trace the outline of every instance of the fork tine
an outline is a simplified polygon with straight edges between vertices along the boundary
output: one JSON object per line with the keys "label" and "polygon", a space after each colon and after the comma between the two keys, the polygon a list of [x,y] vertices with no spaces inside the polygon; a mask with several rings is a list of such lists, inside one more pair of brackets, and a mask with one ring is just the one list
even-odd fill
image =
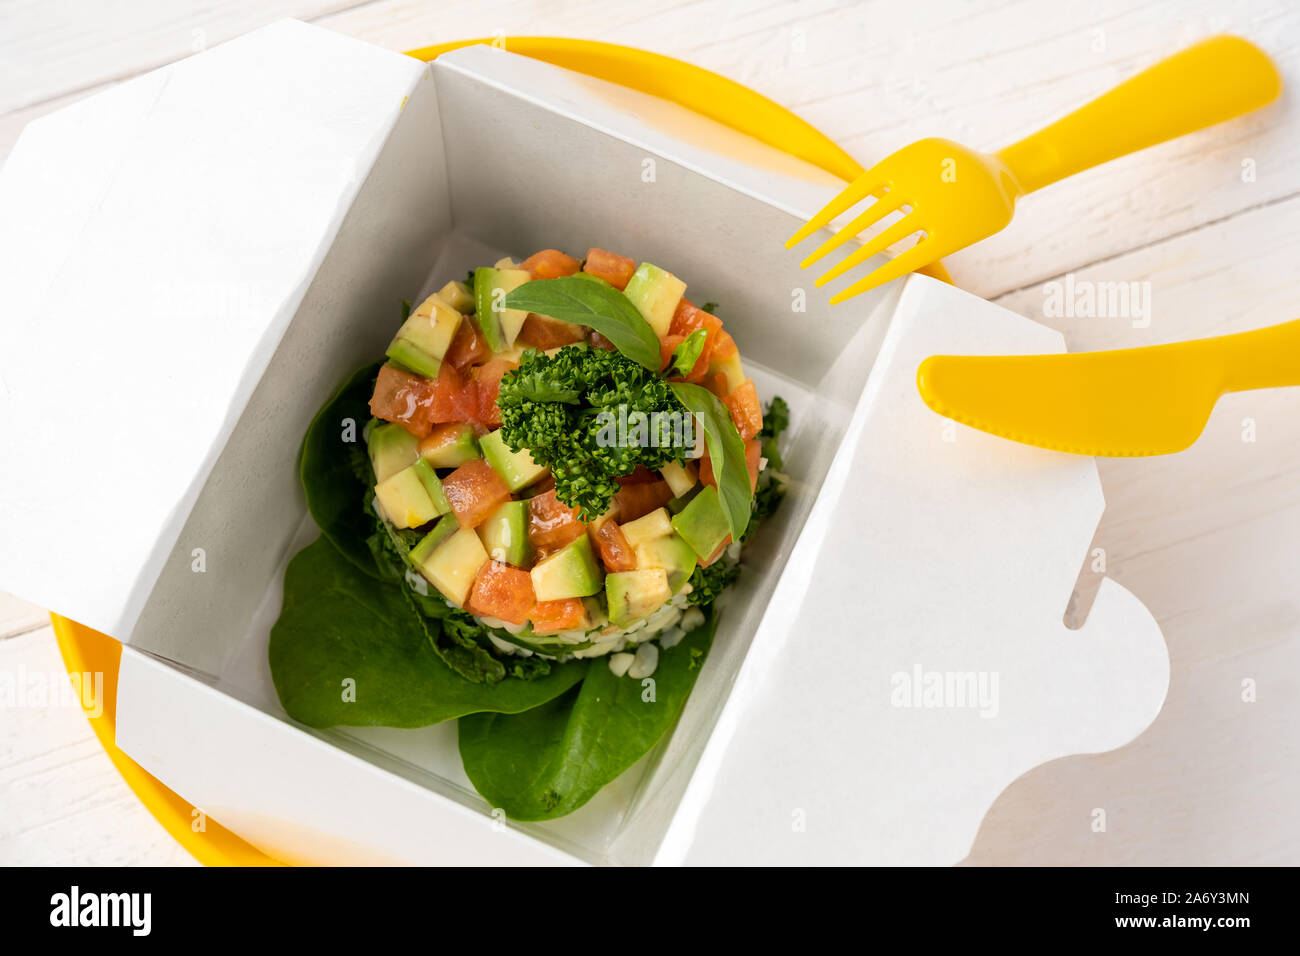
{"label": "fork tine", "polygon": [[799,268],[806,268],[821,259],[861,232],[903,205],[902,199],[894,199],[895,193],[885,192],[875,202],[843,228],[838,231],[802,261]]}
{"label": "fork tine", "polygon": [[915,211],[906,215],[879,233],[873,236],[858,249],[853,251],[815,280],[815,285],[821,287],[836,278],[914,232],[920,229]]}
{"label": "fork tine", "polygon": [[879,175],[880,163],[871,169],[864,172],[821,209],[786,241],[786,249],[791,248],[799,243],[861,200],[884,187]]}
{"label": "fork tine", "polygon": [[872,271],[852,285],[831,297],[830,304],[837,304],[928,265],[941,257],[941,253],[932,251],[930,247],[936,246],[934,240],[927,236],[923,238],[916,244],[877,269]]}

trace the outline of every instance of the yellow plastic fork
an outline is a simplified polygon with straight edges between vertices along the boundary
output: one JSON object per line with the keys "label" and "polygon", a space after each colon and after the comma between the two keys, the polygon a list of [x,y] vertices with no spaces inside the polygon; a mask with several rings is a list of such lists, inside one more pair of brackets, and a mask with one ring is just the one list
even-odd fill
{"label": "yellow plastic fork", "polygon": [[1237,116],[1267,104],[1279,95],[1282,81],[1266,54],[1244,39],[1227,35],[1210,38],[1166,59],[1048,127],[991,155],[933,137],[902,148],[861,175],[786,241],[787,249],[796,245],[866,198],[877,200],[804,259],[804,269],[893,212],[905,213],[815,280],[819,287],[915,233],[923,233],[917,243],[830,298],[833,305],[922,267],[993,234],[1009,224],[1018,198],[1082,170]]}
{"label": "yellow plastic fork", "polygon": [[1082,353],[995,356],[939,355],[927,357],[918,368],[917,383],[923,400],[938,414],[990,433],[1043,448],[1092,456],[1127,457],[1167,454],[1186,449],[1199,437],[1219,397],[1227,392],[1300,385],[1300,319],[1252,331],[1150,347]]}

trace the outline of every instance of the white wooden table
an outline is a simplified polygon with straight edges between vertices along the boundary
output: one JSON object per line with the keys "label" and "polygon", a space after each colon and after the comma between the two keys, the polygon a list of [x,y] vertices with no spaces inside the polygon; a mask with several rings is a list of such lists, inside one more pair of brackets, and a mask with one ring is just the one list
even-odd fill
{"label": "white wooden table", "polygon": [[[617,41],[686,59],[749,85],[812,121],[866,163],[922,135],[943,135],[980,147],[998,146],[1050,120],[1153,61],[1202,36],[1233,31],[1255,40],[1276,59],[1290,85],[1300,90],[1300,8],[1268,0],[1062,3],[884,2],[685,0],[662,9],[629,0],[442,0],[183,0],[106,4],[93,0],[3,0],[0,4],[0,156],[5,155],[27,121],[136,74],[289,14],[397,50],[471,36],[551,34]],[[969,861],[977,864],[1300,864],[1300,491],[1300,388],[1231,396],[1220,403],[1200,443],[1181,456],[1100,462],[1108,506],[1097,537],[1110,573],[1147,603],[1163,626],[1173,662],[1166,708],[1146,734],[1120,752],[1060,760],[1018,779],[991,808]],[[1141,345],[1250,328],[1300,316],[1300,109],[1292,92],[1258,115],[1111,164],[1029,198],[1008,231],[948,261],[958,284],[1066,332],[1072,350]],[[97,745],[80,713],[67,707],[0,710],[0,863],[191,863],[134,798]],[[1150,282],[1153,321],[1143,329],[1128,318],[1055,318],[1045,314],[1044,284],[1071,272],[1078,280]],[[45,612],[0,594],[0,669],[58,676],[63,670]],[[1107,811],[1107,832],[1092,832],[1093,808]],[[1248,679],[1257,687],[1254,703],[1241,699]]]}

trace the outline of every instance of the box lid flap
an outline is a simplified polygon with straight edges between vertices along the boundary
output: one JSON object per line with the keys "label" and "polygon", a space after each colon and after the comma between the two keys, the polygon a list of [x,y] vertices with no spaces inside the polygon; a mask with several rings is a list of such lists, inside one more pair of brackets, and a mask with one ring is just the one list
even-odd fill
{"label": "box lid flap", "polygon": [[1073,585],[1104,505],[1094,460],[1021,446],[945,420],[925,407],[915,386],[916,367],[927,355],[944,352],[983,354],[1063,351],[1061,335],[994,305],[923,276],[909,277],[848,431],[659,854],[660,862],[952,864],[966,856],[985,812],[1002,789],[1024,771],[1059,756],[1113,749],[1132,739],[1157,715],[1168,683],[1168,656],[1159,628],[1140,601],[1107,579],[1082,630],[1070,631],[1062,622]]}
{"label": "box lid flap", "polygon": [[414,84],[427,69],[415,60],[297,22],[283,21],[73,104],[28,126],[0,174],[0,395],[0,444],[11,451],[0,459],[0,586],[117,637],[127,638],[183,522]]}

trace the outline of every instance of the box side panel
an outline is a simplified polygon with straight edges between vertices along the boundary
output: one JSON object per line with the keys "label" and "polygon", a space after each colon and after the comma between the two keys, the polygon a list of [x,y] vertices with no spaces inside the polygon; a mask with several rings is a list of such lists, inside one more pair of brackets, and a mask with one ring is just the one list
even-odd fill
{"label": "box side panel", "polygon": [[637,90],[483,44],[446,53],[437,63],[479,77],[500,88],[510,90],[538,108],[573,118],[610,136],[640,145],[660,155],[670,155],[683,166],[806,219],[844,186],[843,181],[821,169],[678,104]]}
{"label": "box side panel", "polygon": [[[782,242],[801,223],[797,216],[719,179],[702,174],[680,157],[685,148],[676,139],[640,125],[637,139],[625,131],[608,132],[582,117],[595,95],[585,90],[573,90],[564,110],[554,105],[539,106],[531,92],[514,89],[517,59],[498,52],[434,61],[446,131],[454,215],[458,227],[491,246],[513,249],[519,257],[550,246],[581,256],[593,245],[663,266],[688,281],[687,297],[696,303],[720,302],[719,314],[732,325],[744,356],[798,380],[815,384],[837,358],[840,349],[887,293],[879,290],[832,311]],[[488,72],[504,63],[513,69],[504,79]],[[535,84],[542,89],[546,76],[539,71]],[[567,72],[544,68],[564,78]]]}
{"label": "box side panel", "polygon": [[[219,673],[249,622],[302,519],[304,503],[296,465],[303,434],[321,404],[353,370],[382,354],[400,318],[401,299],[415,296],[450,224],[435,85],[429,77],[413,88],[399,120],[356,197],[275,354],[212,471],[165,564],[130,642],[206,673]],[[363,421],[352,423],[359,442]]]}
{"label": "box side panel", "polygon": [[1168,678],[1167,658],[1157,625],[1136,600],[1115,590],[1081,633],[1068,630],[1062,620],[1079,564],[1104,507],[1094,461],[1023,446],[946,421],[925,407],[915,386],[916,367],[925,356],[942,351],[982,354],[1060,352],[1060,334],[929,278],[909,277],[862,400],[667,839],[659,860],[707,864],[953,864],[966,855],[988,805],[1016,776],[1048,760],[1074,753],[1097,752],[1131,740],[1158,712]]}
{"label": "box side panel", "polygon": [[421,864],[426,865],[563,865],[577,862],[565,854],[381,768],[376,761],[363,759],[246,705],[132,648],[125,648],[119,673],[116,742],[129,756],[198,809],[275,858],[289,863],[327,865]]}

